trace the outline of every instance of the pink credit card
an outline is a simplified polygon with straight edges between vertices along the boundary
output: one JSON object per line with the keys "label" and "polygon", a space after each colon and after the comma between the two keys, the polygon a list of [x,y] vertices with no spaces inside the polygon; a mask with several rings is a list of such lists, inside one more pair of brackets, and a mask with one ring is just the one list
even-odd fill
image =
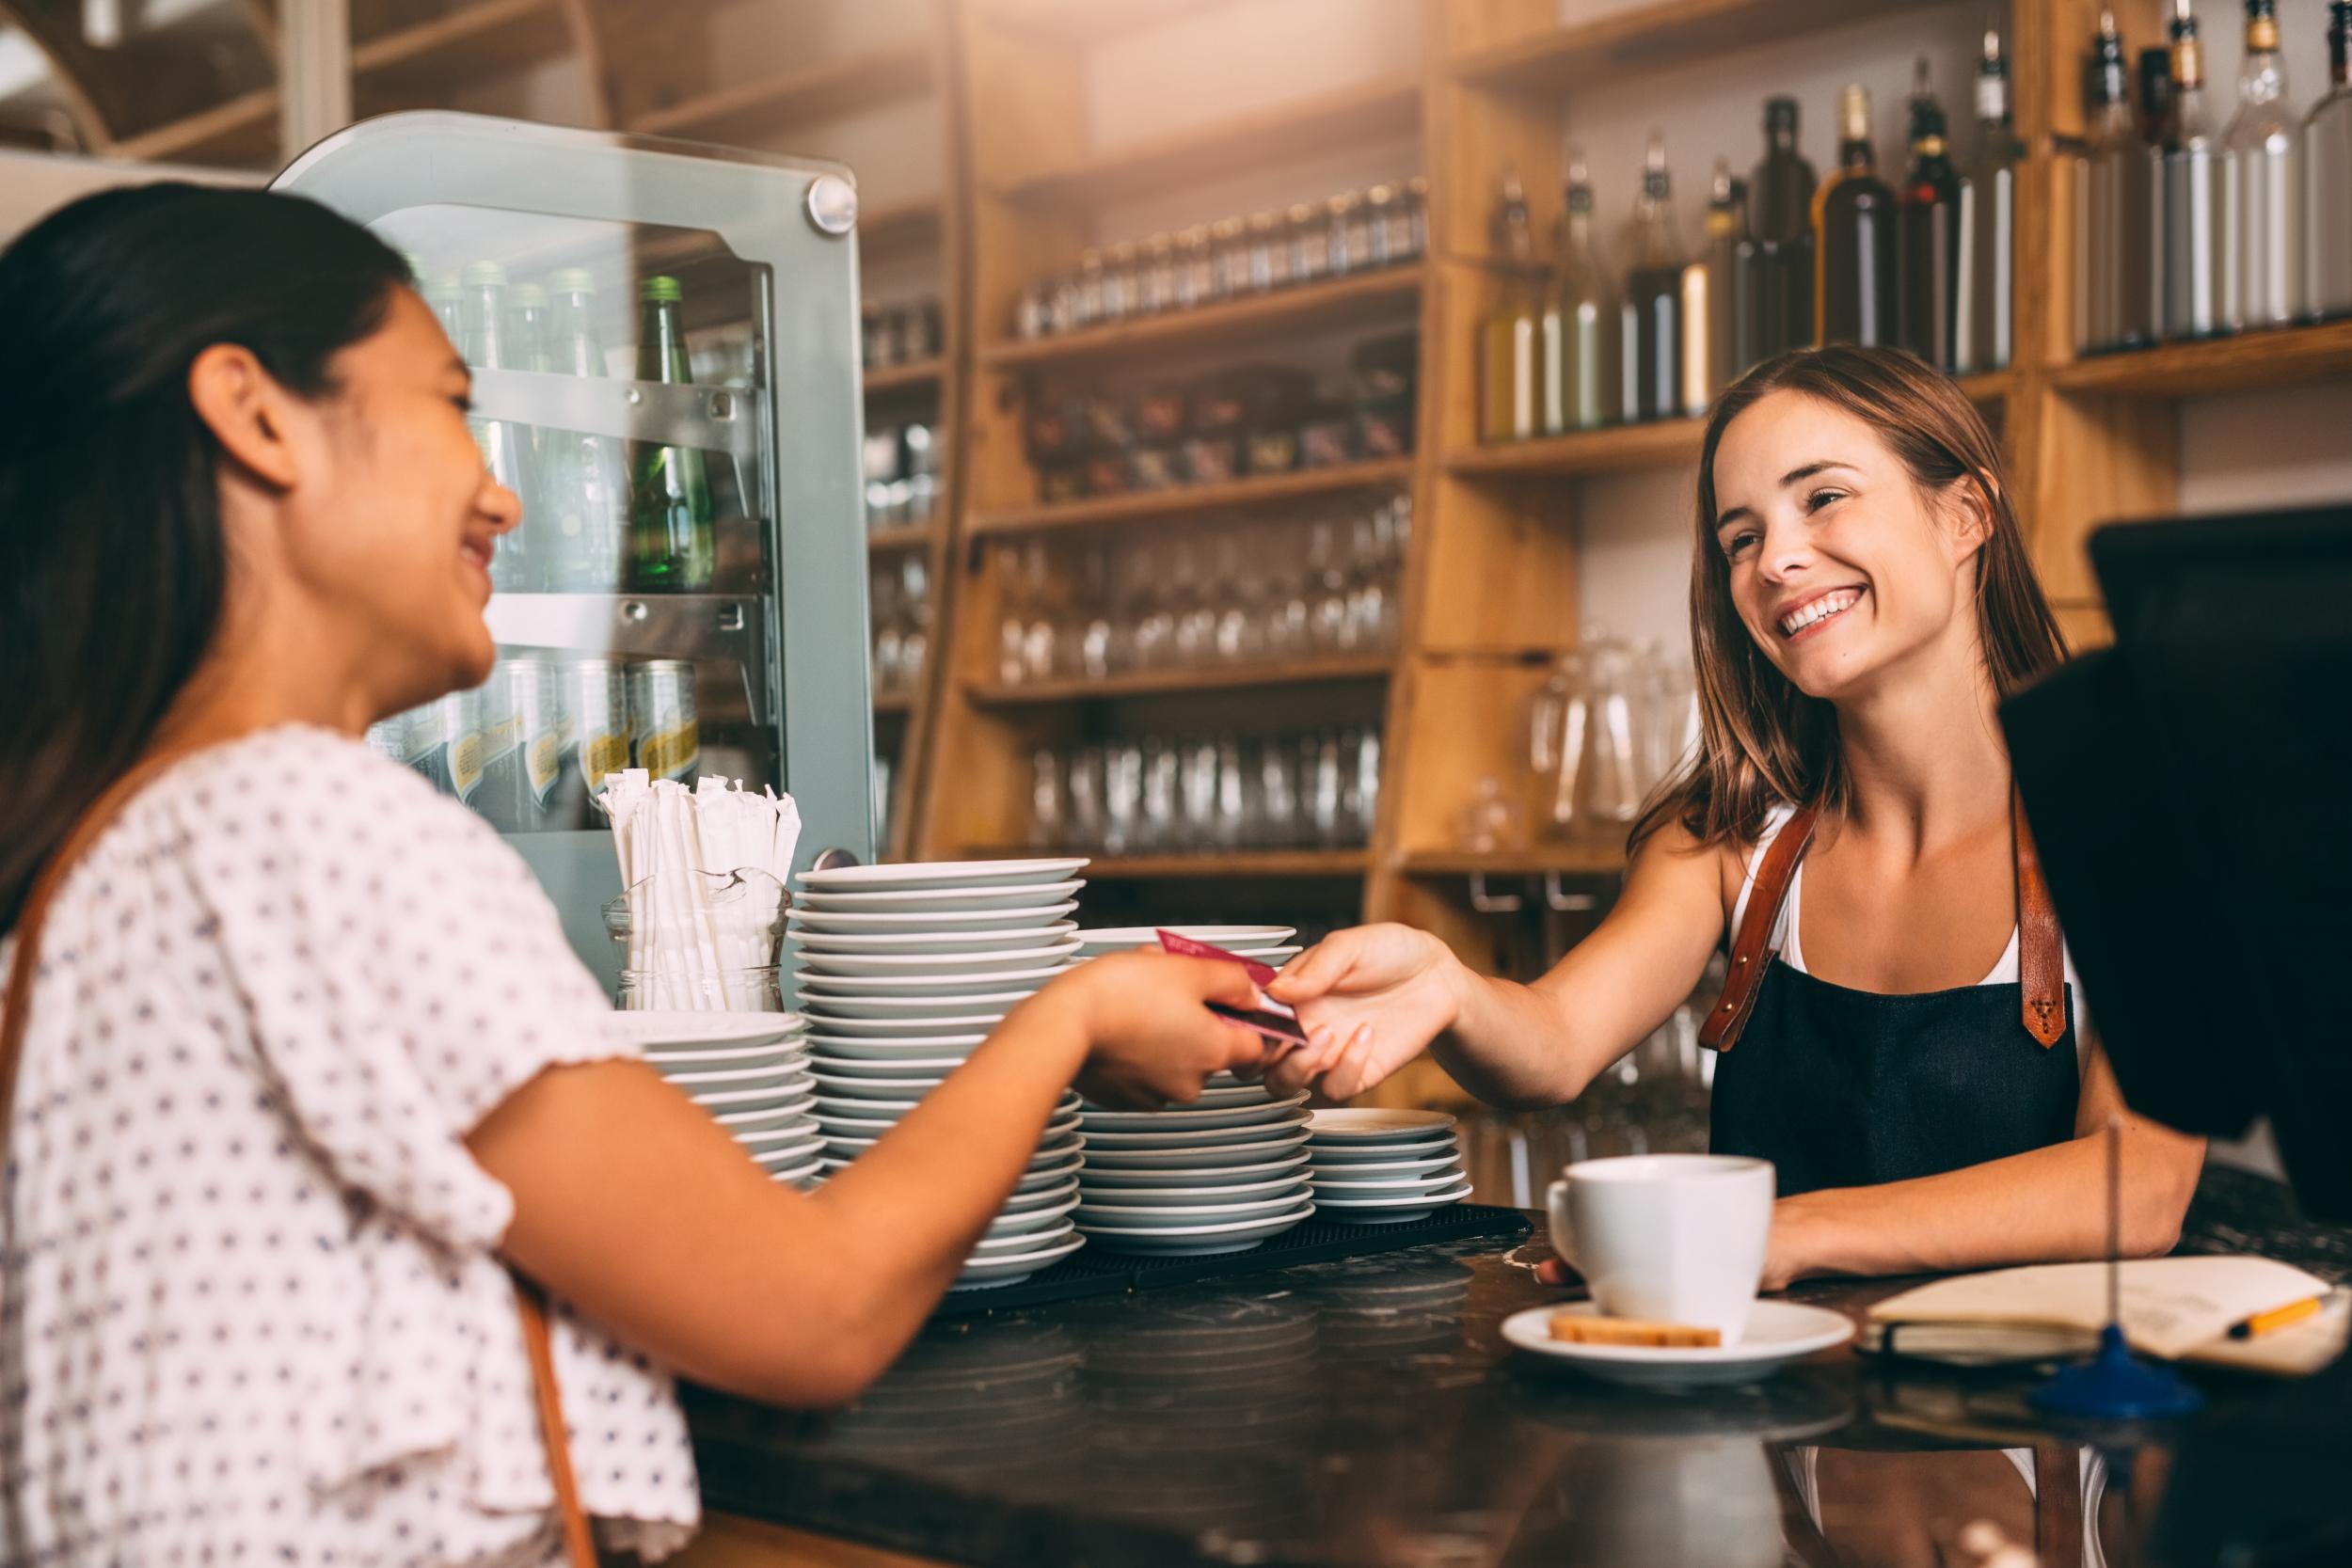
{"label": "pink credit card", "polygon": [[[1297,1044],[1309,1043],[1295,1009],[1271,998],[1262,997],[1258,1009],[1240,1009],[1215,1003],[1205,1004],[1212,1012],[1245,1024],[1272,1038]],[[1156,932],[1160,948],[1172,955],[1232,962],[1243,966],[1254,984],[1263,989],[1276,978],[1276,971],[1267,965],[1162,928]]]}

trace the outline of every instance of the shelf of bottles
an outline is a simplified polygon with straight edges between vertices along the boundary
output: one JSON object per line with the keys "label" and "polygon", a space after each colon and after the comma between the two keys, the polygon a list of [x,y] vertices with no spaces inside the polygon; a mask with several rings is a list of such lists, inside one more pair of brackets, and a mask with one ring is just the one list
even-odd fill
{"label": "shelf of bottles", "polygon": [[[1949,155],[1947,116],[1920,60],[1909,105],[1908,166],[1892,184],[1878,172],[1867,89],[1851,85],[1838,96],[1839,165],[1821,179],[1798,150],[1799,101],[1776,96],[1764,105],[1765,154],[1743,181],[1718,156],[1708,186],[1704,243],[1689,246],[1676,219],[1673,179],[1661,135],[1652,135],[1631,219],[1619,248],[1603,242],[1587,165],[1570,150],[1564,211],[1547,258],[1540,255],[1518,175],[1506,171],[1492,225],[1499,290],[1479,328],[1479,439],[1490,448],[1581,432],[1700,418],[1726,386],[1752,366],[1790,348],[1835,341],[1902,346],[1956,376],[2000,372],[2011,362],[2017,170],[2024,152],[2011,128],[2006,53],[1998,30],[1988,30],[1975,87],[1976,150],[1964,167]],[[1595,467],[1685,457],[1685,441],[1672,437],[1616,460],[1596,453]]]}
{"label": "shelf of bottles", "polygon": [[[2307,113],[2297,113],[2290,88],[2290,58],[2311,60],[2319,40],[2282,38],[2276,0],[2244,0],[2244,45],[2233,108],[2225,122],[2207,76],[2202,27],[2188,0],[2172,0],[2164,43],[2141,47],[2135,63],[2111,12],[2103,13],[2084,75],[2086,136],[2074,167],[2074,352],[2079,356],[2108,355],[2277,330],[2352,315],[2352,4],[2330,4],[2326,42],[2329,87]],[[2352,348],[2333,333],[2275,357],[2265,376],[2282,381],[2352,370]],[[2129,389],[2126,380],[2086,365],[2064,386]],[[2172,366],[2183,391],[2201,385],[2200,365],[2187,359]]]}
{"label": "shelf of bottles", "polygon": [[485,616],[499,653],[488,681],[374,726],[370,739],[509,833],[601,828],[590,783],[623,766],[679,779],[712,770],[758,785],[779,781],[774,647],[771,388],[763,368],[766,276],[706,234],[450,207],[419,207],[392,214],[377,228],[407,255],[426,296],[472,372],[469,423],[490,477],[521,500],[521,521],[497,542],[487,571],[493,592]]}

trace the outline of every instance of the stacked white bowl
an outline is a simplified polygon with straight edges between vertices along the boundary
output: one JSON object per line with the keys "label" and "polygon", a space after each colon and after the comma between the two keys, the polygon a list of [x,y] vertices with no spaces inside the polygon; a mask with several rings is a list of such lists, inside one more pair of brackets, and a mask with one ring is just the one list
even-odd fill
{"label": "stacked white bowl", "polygon": [[808,1185],[819,1175],[820,1131],[814,1112],[816,1094],[805,1023],[801,1014],[682,1011],[624,1011],[612,1015],[618,1034],[641,1047],[649,1064],[718,1120],[778,1180]]}
{"label": "stacked white bowl", "polygon": [[[1312,1212],[1302,1151],[1306,1094],[1277,1098],[1261,1086],[1221,1072],[1209,1080],[1198,1102],[1152,1111],[1116,1111],[1088,1103],[1080,1113],[1087,1145],[1075,1220],[1080,1232],[1106,1249],[1169,1256],[1203,1256],[1248,1249],[1295,1227]],[[1272,967],[1296,954],[1291,927],[1171,926],[1165,928]],[[1158,927],[1088,929],[1077,933],[1086,958],[1158,945]]]}
{"label": "stacked white bowl", "polygon": [[1395,1224],[1420,1219],[1470,1196],[1455,1117],[1438,1111],[1373,1108],[1336,1108],[1311,1113],[1307,1145],[1315,1212],[1324,1218],[1352,1224]]}
{"label": "stacked white bowl", "polygon": [[[815,1118],[822,1142],[820,1170],[828,1175],[852,1162],[959,1066],[1012,1007],[1073,963],[1079,949],[1070,919],[1083,859],[890,864],[805,872],[789,931],[800,951],[799,990],[809,1023]],[[1078,1098],[1073,1093],[1058,1106],[1019,1185],[969,1258],[958,1289],[1012,1284],[1076,1251],[1084,1243],[1068,1216],[1076,1206],[1080,1149]]]}

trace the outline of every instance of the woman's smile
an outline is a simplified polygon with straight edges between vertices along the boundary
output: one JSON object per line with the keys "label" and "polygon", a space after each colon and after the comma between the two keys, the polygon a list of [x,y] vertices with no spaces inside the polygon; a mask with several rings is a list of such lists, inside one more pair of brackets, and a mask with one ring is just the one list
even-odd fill
{"label": "woman's smile", "polygon": [[1784,609],[1775,618],[1775,624],[1785,641],[1796,642],[1820,634],[1860,602],[1868,590],[1858,587],[1841,587],[1813,594]]}

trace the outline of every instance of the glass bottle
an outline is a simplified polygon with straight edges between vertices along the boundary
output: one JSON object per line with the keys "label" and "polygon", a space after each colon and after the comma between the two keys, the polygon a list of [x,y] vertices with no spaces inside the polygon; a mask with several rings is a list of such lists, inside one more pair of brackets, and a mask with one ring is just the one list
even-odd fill
{"label": "glass bottle", "polygon": [[2077,352],[2097,352],[2153,343],[2160,313],[2154,215],[2161,168],[2136,119],[2127,60],[2112,10],[2105,9],[2086,80],[2086,152],[2076,171],[2074,317]]}
{"label": "glass bottle", "polygon": [[1571,149],[1563,212],[1556,241],[1557,268],[1543,316],[1542,372],[1543,428],[1547,434],[1598,427],[1617,419],[1619,382],[1619,308],[1612,273],[1594,233],[1594,199],[1587,167],[1580,152]]}
{"label": "glass bottle", "polygon": [[[634,589],[694,593],[708,591],[714,578],[716,552],[712,501],[703,451],[691,446],[644,441],[634,449],[628,583]],[[639,291],[643,304],[636,378],[669,385],[691,384],[687,352],[680,322],[681,291],[675,277],[657,276],[644,278]]]}
{"label": "glass bottle", "polygon": [[1250,291],[1248,244],[1245,222],[1241,217],[1233,216],[1218,220],[1210,226],[1212,251],[1212,298],[1229,300]]}
{"label": "glass bottle", "polygon": [[1977,135],[1972,157],[1962,180],[1960,238],[1961,272],[1957,286],[1955,338],[1956,368],[1961,374],[2006,369],[2013,350],[2016,185],[2024,152],[2012,128],[2007,64],[1998,29],[1987,28],[1976,85]]}
{"label": "glass bottle", "polygon": [[1684,267],[1680,314],[1685,324],[1682,388],[1684,412],[1701,416],[1741,368],[1735,360],[1737,302],[1740,296],[1735,282],[1740,243],[1744,239],[1744,191],[1729,170],[1727,160],[1718,157],[1712,173],[1704,249]]}
{"label": "glass bottle", "polygon": [[2190,0],[2175,0],[2169,55],[2171,97],[2164,144],[2163,261],[2166,293],[2163,332],[2168,339],[2201,338],[2223,331],[2227,320],[2223,267],[2227,216],[2222,204],[2221,147],[2205,97],[2203,54]]}
{"label": "glass bottle", "polygon": [[1100,249],[1089,248],[1082,251],[1075,281],[1074,308],[1071,314],[1071,326],[1076,328],[1091,327],[1104,320],[1105,273],[1104,258]]}
{"label": "glass bottle", "polygon": [[[548,427],[541,431],[540,492],[547,515],[543,527],[549,587],[558,591],[612,591],[620,586],[620,562],[630,523],[630,493],[626,451],[614,437]],[[611,372],[596,325],[595,276],[584,269],[564,269],[552,275],[548,329],[549,371],[558,375],[605,378]]]}
{"label": "glass bottle", "polygon": [[1281,218],[1269,210],[1252,214],[1248,221],[1248,287],[1254,292],[1265,292],[1284,286],[1291,280],[1291,256]]}
{"label": "glass bottle", "polygon": [[1110,246],[1104,256],[1101,277],[1101,302],[1096,320],[1104,325],[1116,325],[1138,315],[1140,273],[1136,243],[1123,240]]}
{"label": "glass bottle", "polygon": [[1323,213],[1313,204],[1302,202],[1291,204],[1285,211],[1284,232],[1290,250],[1289,277],[1293,283],[1311,283],[1327,277],[1331,272],[1330,225]]}
{"label": "glass bottle", "polygon": [[1683,268],[1687,260],[1674,219],[1663,134],[1651,132],[1631,226],[1626,293],[1621,309],[1622,375],[1621,393],[1625,418],[1630,420],[1661,419],[1681,413],[1682,334],[1680,297]]}
{"label": "glass bottle", "polygon": [[1751,229],[1755,244],[1751,315],[1756,324],[1754,356],[1756,360],[1814,341],[1815,258],[1813,211],[1817,182],[1814,168],[1798,151],[1799,103],[1792,97],[1768,99],[1765,107],[1766,154],[1753,170],[1749,189]]}
{"label": "glass bottle", "polygon": [[1818,342],[1891,345],[1897,341],[1897,204],[1894,191],[1876,175],[1870,131],[1870,100],[1866,87],[1851,83],[1840,94],[1840,168],[1818,187],[1813,210],[1819,261],[1816,271],[1815,311]]}
{"label": "glass bottle", "polygon": [[2316,315],[2327,318],[2352,313],[2352,0],[2330,0],[2328,36],[2331,89],[2312,110],[2303,128],[2303,156],[2308,205],[2305,223],[2308,307]]}
{"label": "glass bottle", "polygon": [[[457,346],[468,364],[477,369],[506,370],[522,368],[518,346],[513,342],[506,303],[506,276],[501,264],[483,260],[463,268],[457,303],[460,329]],[[529,429],[505,420],[476,418],[469,421],[487,470],[499,483],[527,501],[535,494]],[[489,574],[495,589],[505,592],[532,591],[545,586],[533,519],[526,513],[522,525],[497,541]]]}
{"label": "glass bottle", "polygon": [[1915,61],[1909,132],[1911,161],[1898,201],[1898,340],[1901,345],[1938,369],[1951,372],[1958,363],[1956,326],[1961,254],[1961,181],[1947,155],[1946,114],[1932,93],[1928,58],[1920,55]]}
{"label": "glass bottle", "polygon": [[2223,140],[2223,298],[2226,323],[2231,330],[2288,325],[2303,314],[2304,218],[2296,124],[2288,104],[2275,0],[2246,0],[2245,47],[2237,86],[2237,107]]}
{"label": "glass bottle", "polygon": [[1499,274],[1496,300],[1481,327],[1481,437],[1489,442],[1525,439],[1536,434],[1539,415],[1537,379],[1538,341],[1542,306],[1524,189],[1515,167],[1505,173],[1494,223],[1494,245]]}
{"label": "glass bottle", "polygon": [[1407,179],[1402,206],[1403,242],[1401,246],[1391,245],[1395,260],[1404,261],[1418,261],[1428,255],[1430,243],[1428,212],[1429,183],[1425,176],[1416,175]]}

